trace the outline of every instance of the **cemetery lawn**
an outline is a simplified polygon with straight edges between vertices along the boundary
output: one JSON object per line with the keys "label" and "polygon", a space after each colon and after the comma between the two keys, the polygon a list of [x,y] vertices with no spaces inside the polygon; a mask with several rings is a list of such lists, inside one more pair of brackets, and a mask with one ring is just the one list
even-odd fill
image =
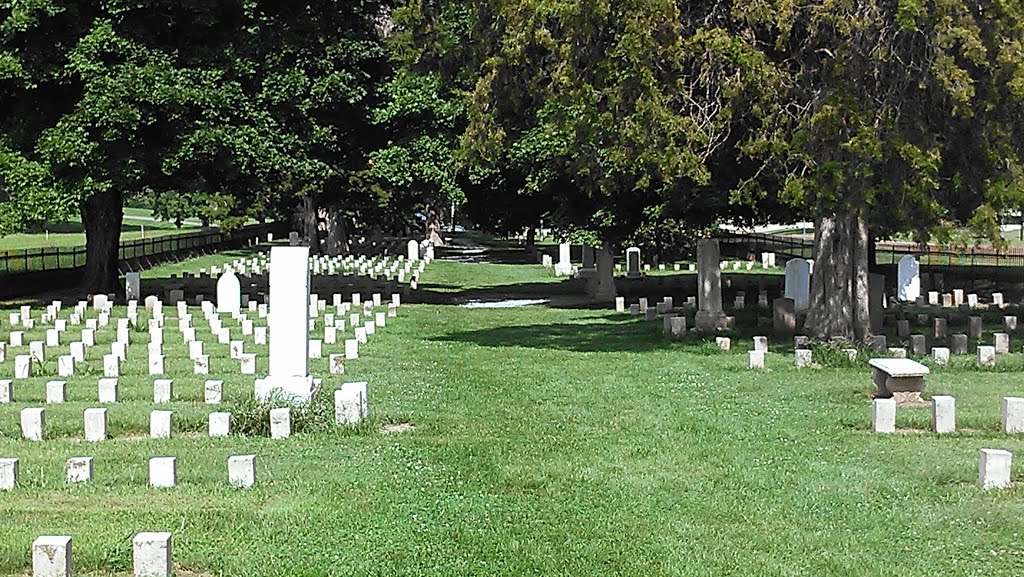
{"label": "cemetery lawn", "polygon": [[[39,535],[73,535],[76,576],[123,576],[131,572],[131,536],[139,531],[172,531],[175,561],[182,575],[268,576],[303,575],[457,576],[588,575],[754,576],[1017,575],[1024,573],[1024,488],[985,492],[976,487],[979,448],[1002,448],[1024,456],[1024,439],[999,433],[1000,397],[1023,394],[1020,358],[1008,358],[1000,370],[978,372],[964,359],[931,374],[926,393],[956,395],[959,433],[941,437],[928,433],[929,409],[900,410],[897,436],[870,434],[870,372],[863,360],[855,366],[796,370],[789,345],[773,340],[765,372],[745,369],[749,335],[735,336],[733,352],[723,353],[701,339],[669,344],[660,334],[660,325],[607,311],[564,308],[470,309],[438,305],[404,305],[338,377],[329,378],[326,357],[310,363],[329,391],[344,381],[369,380],[373,424],[353,430],[305,430],[282,442],[256,437],[206,438],[206,415],[213,410],[236,410],[253,387],[210,334],[199,331],[211,356],[211,378],[225,379],[226,407],[202,406],[202,377],[192,375],[184,346],[171,326],[165,329],[169,378],[175,378],[175,438],[147,440],[152,377],[121,377],[122,402],[108,407],[112,440],[95,444],[81,442],[82,412],[95,404],[101,365],[94,351],[88,372],[69,379],[69,404],[47,406],[48,441],[33,444],[19,440],[18,411],[41,404],[47,375],[14,383],[21,402],[0,406],[0,456],[21,458],[21,487],[0,495],[0,576],[23,576],[29,571],[31,542]],[[493,265],[437,263],[428,267],[423,283],[443,286],[482,285],[490,269],[497,284],[549,282],[541,267],[523,265],[516,273]],[[257,454],[258,485],[248,491],[227,487],[226,460],[234,454]],[[156,456],[178,457],[178,488],[158,490],[147,488],[147,460]],[[87,486],[64,484],[65,459],[89,455],[95,457],[95,480]],[[133,347],[124,374],[145,372],[145,351]],[[266,348],[245,343],[259,358],[259,372],[266,371]],[[415,429],[385,434],[384,429],[407,423]],[[100,347],[114,339],[112,329],[100,333]],[[0,377],[14,373],[10,353]],[[10,328],[2,311],[0,341]]]}

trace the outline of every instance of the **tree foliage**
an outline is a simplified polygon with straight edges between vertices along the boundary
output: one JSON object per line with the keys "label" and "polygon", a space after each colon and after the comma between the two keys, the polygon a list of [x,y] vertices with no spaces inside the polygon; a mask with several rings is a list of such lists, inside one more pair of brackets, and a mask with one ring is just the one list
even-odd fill
{"label": "tree foliage", "polygon": [[66,217],[71,207],[80,203],[89,243],[89,265],[105,268],[86,280],[100,290],[110,290],[122,200],[126,195],[149,199],[158,214],[175,222],[193,216],[231,228],[250,218],[278,217],[293,206],[296,195],[322,194],[329,187],[337,197],[352,174],[366,169],[368,112],[385,53],[376,27],[382,10],[379,2],[324,0],[294,4],[248,0],[158,0],[142,4],[128,1],[6,0],[0,3],[0,167],[5,200],[17,210],[4,217],[5,232],[35,221]]}

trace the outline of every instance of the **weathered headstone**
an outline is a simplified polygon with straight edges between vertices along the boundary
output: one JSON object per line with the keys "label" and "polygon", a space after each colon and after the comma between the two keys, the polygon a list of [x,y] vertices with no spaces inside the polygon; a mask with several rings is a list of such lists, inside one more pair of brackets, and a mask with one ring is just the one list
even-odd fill
{"label": "weathered headstone", "polygon": [[173,422],[173,411],[168,411],[156,410],[151,412],[150,419],[150,437],[153,439],[159,439],[170,438],[172,434]]}
{"label": "weathered headstone", "polygon": [[255,455],[242,455],[238,456],[230,456],[228,462],[228,472],[229,484],[237,488],[250,488],[256,484],[256,470]]}
{"label": "weathered headstone", "polygon": [[965,334],[954,334],[951,338],[951,348],[953,354],[967,354],[969,350],[968,347],[968,336]]}
{"label": "weathered headstone", "polygon": [[872,403],[872,430],[876,433],[895,433],[897,402],[895,398],[875,398]]}
{"label": "weathered headstone", "polygon": [[665,316],[665,327],[666,335],[672,340],[681,340],[686,337],[687,331],[686,318],[683,316]]}
{"label": "weathered headstone", "polygon": [[810,366],[812,363],[812,351],[808,349],[796,349],[794,352],[795,367],[800,368],[804,368]]}
{"label": "weathered headstone", "polygon": [[1012,434],[1020,433],[1024,432],[1024,398],[1016,397],[1004,397],[1002,401],[1001,421],[1002,429],[1005,433]]}
{"label": "weathered headstone", "polygon": [[101,408],[91,408],[85,410],[84,417],[84,426],[85,440],[89,442],[98,442],[105,441],[108,435],[107,416],[107,409]]}
{"label": "weathered headstone", "polygon": [[368,416],[368,383],[364,382],[344,383],[341,388],[335,391],[335,420],[338,425],[356,425]]}
{"label": "weathered headstone", "polygon": [[918,357],[924,357],[927,353],[926,335],[916,334],[910,336],[909,339],[911,354]]}
{"label": "weathered headstone", "polygon": [[978,484],[982,489],[1007,488],[1011,485],[1011,477],[1012,455],[1008,450],[981,449],[979,456],[979,473]]}
{"label": "weathered headstone", "polygon": [[282,408],[278,408],[270,410],[270,433],[272,439],[286,439],[290,437],[291,433],[291,416],[289,408],[286,407]]}
{"label": "weathered headstone", "polygon": [[776,334],[792,334],[796,329],[797,317],[795,307],[795,302],[789,298],[778,298],[773,301],[773,328]]}
{"label": "weathered headstone", "polygon": [[720,256],[719,242],[715,239],[700,239],[698,243],[698,302],[699,308],[695,318],[695,325],[698,330],[704,332],[714,332],[727,329],[727,320],[722,307]]}
{"label": "weathered headstone", "polygon": [[765,365],[765,351],[757,350],[748,351],[748,368],[753,369],[763,369]]}
{"label": "weathered headstone", "polygon": [[1005,354],[1009,353],[1010,347],[1010,338],[1008,333],[993,333],[993,346],[996,354]]}
{"label": "weathered headstone", "polygon": [[40,536],[32,544],[32,557],[33,577],[71,577],[73,573],[72,548],[72,536]]}
{"label": "weathered headstone", "polygon": [[798,258],[788,260],[785,269],[785,281],[784,296],[793,300],[797,311],[804,311],[808,309],[810,305],[810,295],[809,297],[811,266],[807,260]]}
{"label": "weathered headstone", "polygon": [[631,247],[626,249],[627,271],[627,278],[641,278],[641,250],[637,247]]}
{"label": "weathered headstone", "polygon": [[977,346],[977,362],[978,366],[995,366],[995,358],[996,354],[995,347],[989,346]]}
{"label": "weathered headstone", "polygon": [[968,318],[968,337],[972,340],[977,340],[981,338],[983,329],[982,317],[972,316]]}
{"label": "weathered headstone", "polygon": [[0,458],[0,490],[7,491],[13,490],[17,486],[19,479],[19,459],[15,458]]}
{"label": "weathered headstone", "polygon": [[126,300],[130,301],[133,300],[138,300],[141,296],[141,284],[140,273],[136,272],[130,272],[126,274],[126,284],[125,286]]}
{"label": "weathered headstone", "polygon": [[44,437],[45,423],[45,410],[42,408],[25,408],[20,412],[22,434],[23,438],[30,441],[42,441]]}
{"label": "weathered headstone", "polygon": [[87,483],[91,481],[93,476],[93,457],[72,457],[67,460],[66,465],[66,482],[70,484]]}
{"label": "weathered headstone", "polygon": [[160,532],[156,533],[138,533],[133,540],[133,569],[134,577],[171,577],[173,571],[172,550],[172,535],[168,532]]}
{"label": "weathered headstone", "polygon": [[951,433],[955,432],[955,398],[951,396],[941,395],[937,395],[932,398],[932,430],[937,433],[942,434]]}

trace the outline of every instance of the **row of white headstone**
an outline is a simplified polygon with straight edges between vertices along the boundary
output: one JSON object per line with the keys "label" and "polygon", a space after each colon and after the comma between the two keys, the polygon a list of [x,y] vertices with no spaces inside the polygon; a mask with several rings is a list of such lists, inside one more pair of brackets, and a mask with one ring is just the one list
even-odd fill
{"label": "row of white headstone", "polygon": [[[238,455],[228,458],[228,481],[232,486],[240,488],[250,488],[256,484],[256,455]],[[157,488],[169,488],[177,485],[177,457],[154,457],[149,460],[149,486]],[[69,458],[66,463],[66,482],[70,484],[88,483],[93,481],[94,473],[94,457],[81,456]],[[20,460],[16,458],[0,459],[0,491],[14,491],[20,484]]]}
{"label": "row of white headstone", "polygon": [[[114,404],[120,402],[120,387],[118,378],[103,378],[98,380],[97,391],[97,402],[103,404]],[[45,385],[45,404],[61,404],[66,402],[68,381],[48,381]],[[223,402],[224,393],[224,380],[205,380],[203,387],[204,404],[218,404]],[[153,403],[171,403],[174,389],[174,379],[156,379],[153,384]],[[15,403],[15,389],[13,380],[3,379],[0,383],[0,404]]]}
{"label": "row of white headstone", "polygon": [[[170,577],[173,573],[171,532],[143,532],[135,535],[133,539],[133,577]],[[33,577],[69,577],[73,575],[72,536],[40,536],[32,544],[32,563]]]}
{"label": "row of white headstone", "polygon": [[[355,426],[369,417],[368,382],[363,382],[344,383],[334,394],[335,412],[335,423],[340,426]],[[21,410],[20,417],[22,436],[25,440],[40,442],[44,440],[46,427],[45,408],[39,407],[29,407]],[[108,439],[108,408],[89,408],[84,410],[84,439],[90,442],[100,442]],[[155,410],[150,413],[150,437],[156,439],[171,438],[173,425],[173,411],[165,410]],[[291,436],[291,413],[288,406],[271,410],[270,415],[271,438],[283,439]],[[208,429],[210,437],[225,437],[230,434],[231,424],[231,412],[214,412],[209,415]],[[219,395],[214,403],[208,393],[207,404],[218,404]]]}

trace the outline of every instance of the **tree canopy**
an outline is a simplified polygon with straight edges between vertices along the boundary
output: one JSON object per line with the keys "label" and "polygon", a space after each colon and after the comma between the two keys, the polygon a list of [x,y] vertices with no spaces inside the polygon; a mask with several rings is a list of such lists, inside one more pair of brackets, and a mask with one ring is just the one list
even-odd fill
{"label": "tree canopy", "polygon": [[[868,254],[873,239],[899,233],[941,240],[966,225],[997,242],[999,214],[1024,205],[1021,159],[1024,31],[1019,0],[781,0],[684,2],[671,0],[399,0],[395,3],[318,0],[291,6],[254,0],[138,3],[0,0],[0,204],[0,233],[66,215],[78,201],[96,261],[109,260],[124,197],[149,198],[159,214],[174,221],[195,216],[231,227],[249,218],[280,218],[302,205],[307,234],[319,243],[325,220],[327,250],[341,250],[352,227],[397,231],[427,219],[427,233],[438,237],[440,213],[454,203],[482,225],[510,233],[544,221],[610,251],[632,242],[651,247],[684,246],[725,222],[748,223],[815,218],[819,259],[838,271],[834,286],[815,286],[821,304],[809,323],[819,332],[861,338]],[[95,271],[92,286],[110,286],[110,267]]]}

